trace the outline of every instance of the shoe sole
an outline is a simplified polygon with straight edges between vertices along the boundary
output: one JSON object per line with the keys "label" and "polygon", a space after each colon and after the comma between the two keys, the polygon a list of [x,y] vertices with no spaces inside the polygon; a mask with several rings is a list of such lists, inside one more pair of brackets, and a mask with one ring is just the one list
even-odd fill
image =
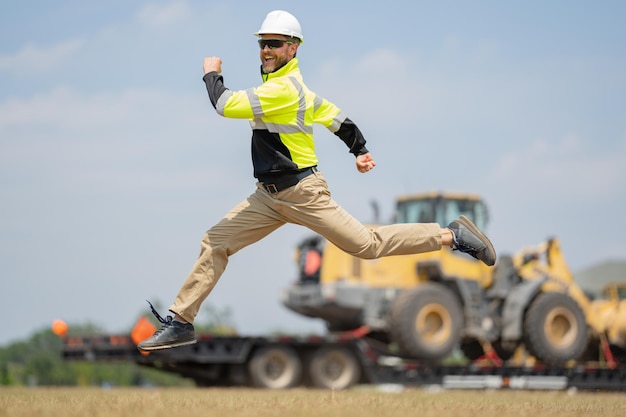
{"label": "shoe sole", "polygon": [[493,264],[489,265],[489,264],[486,265],[493,266],[495,263],[496,257],[496,253],[494,248],[491,242],[484,233],[482,233],[468,217],[462,214],[457,221],[470,230],[471,232],[480,237],[481,240],[487,244],[487,248],[494,260]]}
{"label": "shoe sole", "polygon": [[191,340],[178,342],[172,344],[164,345],[158,345],[154,346],[144,347],[137,346],[138,350],[142,351],[143,352],[148,352],[168,349],[185,346],[194,344],[197,342],[196,339]]}

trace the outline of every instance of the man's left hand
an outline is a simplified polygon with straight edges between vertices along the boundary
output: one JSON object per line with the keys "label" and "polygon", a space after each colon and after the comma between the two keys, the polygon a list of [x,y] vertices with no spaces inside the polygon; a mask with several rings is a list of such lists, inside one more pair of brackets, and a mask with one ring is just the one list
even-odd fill
{"label": "man's left hand", "polygon": [[363,154],[356,157],[356,166],[358,171],[362,173],[368,172],[376,166],[376,162],[372,159],[370,152]]}

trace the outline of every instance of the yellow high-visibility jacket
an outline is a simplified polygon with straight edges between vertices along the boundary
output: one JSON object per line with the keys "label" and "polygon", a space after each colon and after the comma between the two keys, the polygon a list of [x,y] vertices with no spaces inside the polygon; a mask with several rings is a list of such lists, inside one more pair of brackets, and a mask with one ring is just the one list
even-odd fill
{"label": "yellow high-visibility jacket", "polygon": [[313,136],[313,123],[320,123],[340,138],[348,147],[350,152],[357,156],[368,152],[363,135],[355,124],[343,114],[337,106],[309,90],[304,83],[298,65],[298,59],[294,58],[281,68],[269,74],[262,74],[264,81],[260,86],[240,91],[231,91],[224,86],[223,77],[216,72],[207,73],[203,78],[211,101],[217,112],[223,117],[249,119],[252,130],[252,157],[255,177],[262,181],[273,181],[277,176],[296,173],[318,164]]}

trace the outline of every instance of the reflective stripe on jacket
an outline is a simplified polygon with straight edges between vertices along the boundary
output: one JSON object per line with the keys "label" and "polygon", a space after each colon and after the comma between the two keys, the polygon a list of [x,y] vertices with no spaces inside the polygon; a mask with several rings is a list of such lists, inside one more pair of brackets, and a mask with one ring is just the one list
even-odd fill
{"label": "reflective stripe on jacket", "polygon": [[273,73],[263,75],[264,83],[257,87],[238,91],[232,91],[223,86],[223,77],[214,72],[206,74],[204,79],[210,99],[217,112],[223,117],[249,119],[253,131],[252,138],[252,157],[255,177],[262,181],[270,180],[278,175],[297,172],[318,164],[313,137],[313,124],[317,123],[326,127],[344,141],[354,155],[366,154],[365,141],[358,127],[345,116],[338,107],[309,90],[304,83],[298,65],[298,58],[294,58],[285,65]]}

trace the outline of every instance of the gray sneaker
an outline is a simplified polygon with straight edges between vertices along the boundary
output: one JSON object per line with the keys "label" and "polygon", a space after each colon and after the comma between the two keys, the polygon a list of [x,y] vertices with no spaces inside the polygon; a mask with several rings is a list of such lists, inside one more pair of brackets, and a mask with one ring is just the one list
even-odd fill
{"label": "gray sneaker", "polygon": [[453,250],[457,250],[468,254],[490,266],[494,265],[496,260],[496,253],[492,244],[488,238],[483,234],[467,216],[461,215],[459,218],[448,225],[448,229],[452,231],[453,235]]}
{"label": "gray sneaker", "polygon": [[165,318],[161,317],[149,301],[149,303],[153,313],[156,317],[163,325],[150,337],[139,343],[136,347],[141,351],[153,351],[183,346],[196,343],[194,328],[191,323],[184,323],[176,321],[169,315]]}

